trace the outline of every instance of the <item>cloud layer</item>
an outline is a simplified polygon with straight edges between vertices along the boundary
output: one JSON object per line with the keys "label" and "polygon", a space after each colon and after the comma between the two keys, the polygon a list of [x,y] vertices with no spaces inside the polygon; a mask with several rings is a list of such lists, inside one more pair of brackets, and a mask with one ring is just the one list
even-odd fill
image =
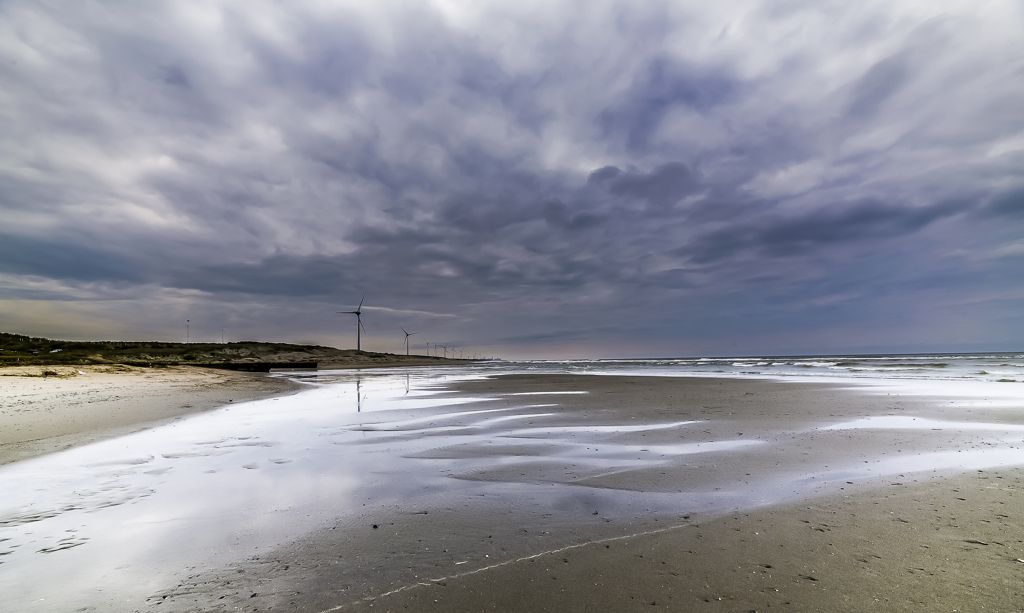
{"label": "cloud layer", "polygon": [[865,2],[586,3],[225,2],[101,3],[14,1],[0,7],[0,317],[4,330],[69,337],[174,338],[187,317],[199,334],[351,345],[352,323],[340,316],[366,294],[369,348],[400,349],[399,325],[479,353],[509,356],[664,355],[1018,349],[1024,340],[1024,88],[1024,12],[1015,2]]}

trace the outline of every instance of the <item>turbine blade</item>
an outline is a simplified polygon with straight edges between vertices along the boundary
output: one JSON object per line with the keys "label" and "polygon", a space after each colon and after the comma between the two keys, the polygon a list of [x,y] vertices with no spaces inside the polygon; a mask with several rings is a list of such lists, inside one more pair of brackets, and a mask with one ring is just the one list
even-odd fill
{"label": "turbine blade", "polygon": [[399,326],[406,335],[407,337],[409,334],[411,334],[406,331],[405,331],[404,327]]}
{"label": "turbine blade", "polygon": [[358,307],[357,306],[357,310],[361,309],[361,307],[365,298],[365,291],[362,297]]}

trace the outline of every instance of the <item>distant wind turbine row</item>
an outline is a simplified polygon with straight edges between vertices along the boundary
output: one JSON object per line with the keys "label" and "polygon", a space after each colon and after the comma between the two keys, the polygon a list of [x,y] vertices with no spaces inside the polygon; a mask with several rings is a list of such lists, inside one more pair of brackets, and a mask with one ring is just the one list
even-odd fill
{"label": "distant wind turbine row", "polygon": [[[361,310],[365,297],[365,292],[357,308],[352,311],[341,311],[336,313],[341,314],[355,314],[357,318],[357,351],[361,351],[361,332],[366,332],[361,322]],[[403,344],[406,350],[406,355],[410,356],[410,337],[420,332],[408,332],[401,325],[400,328],[405,335]],[[440,346],[443,350],[444,357],[447,357],[448,351],[448,343],[441,345],[434,342],[434,354],[436,358],[436,349]],[[427,356],[430,356],[430,341],[426,341]],[[452,348],[452,356],[454,356],[456,349]],[[463,350],[459,349],[460,358]]]}

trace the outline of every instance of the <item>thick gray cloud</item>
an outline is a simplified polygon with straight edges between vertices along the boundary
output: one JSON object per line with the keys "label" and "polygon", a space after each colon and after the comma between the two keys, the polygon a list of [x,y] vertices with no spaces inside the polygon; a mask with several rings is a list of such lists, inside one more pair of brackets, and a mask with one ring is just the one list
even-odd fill
{"label": "thick gray cloud", "polygon": [[199,334],[350,345],[350,322],[338,315],[366,294],[369,348],[399,350],[399,325],[476,352],[508,356],[635,355],[1016,349],[1024,340],[1024,112],[1019,102],[1024,94],[1024,14],[1014,2],[866,3],[591,3],[583,13],[577,3],[286,3],[255,2],[91,3],[14,1],[0,7],[0,328],[69,337],[173,338],[186,317]]}

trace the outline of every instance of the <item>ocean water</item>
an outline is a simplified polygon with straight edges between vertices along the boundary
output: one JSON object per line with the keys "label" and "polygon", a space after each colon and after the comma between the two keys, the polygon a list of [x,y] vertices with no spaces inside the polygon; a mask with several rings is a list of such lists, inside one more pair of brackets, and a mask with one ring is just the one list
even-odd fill
{"label": "ocean water", "polygon": [[784,357],[780,356],[746,357],[567,360],[489,363],[494,371],[579,373],[584,374],[638,374],[668,376],[690,376],[758,378],[826,379],[942,381],[991,382],[1009,383],[1024,382],[1024,353],[986,353],[980,354],[852,355]]}
{"label": "ocean water", "polygon": [[[397,565],[411,569],[392,584],[414,581],[416,568],[480,569],[499,558],[572,544],[577,529],[597,534],[619,523],[747,508],[897,476],[1024,464],[1024,431],[1012,421],[981,419],[970,412],[980,407],[1009,417],[1024,412],[1024,354],[487,362],[464,367],[283,372],[274,374],[307,383],[309,390],[293,396],[236,404],[146,431],[0,467],[0,592],[4,611],[97,610],[145,611],[187,577],[236,565],[320,530],[359,531],[386,518],[449,507],[469,509],[459,534],[428,553],[412,547]],[[718,428],[714,421],[670,420],[635,423],[596,417],[570,422],[553,407],[572,390],[476,397],[450,392],[449,383],[511,373],[560,373],[761,378],[797,381],[830,381],[859,393],[933,396],[963,411],[939,418],[902,412],[796,427],[783,435],[744,427],[743,436]],[[882,430],[936,436],[930,452],[863,459],[854,449],[830,455],[830,462],[742,481],[714,473],[716,458],[744,456],[755,467],[795,445],[822,445]],[[644,492],[572,483],[628,472],[692,465],[705,466],[709,481],[698,488]],[[472,526],[472,517],[494,518],[507,512],[531,518],[529,539],[488,519],[485,526]],[[485,553],[479,547],[476,528],[501,536],[502,550]],[[352,577],[363,584],[374,574],[355,565]]]}

